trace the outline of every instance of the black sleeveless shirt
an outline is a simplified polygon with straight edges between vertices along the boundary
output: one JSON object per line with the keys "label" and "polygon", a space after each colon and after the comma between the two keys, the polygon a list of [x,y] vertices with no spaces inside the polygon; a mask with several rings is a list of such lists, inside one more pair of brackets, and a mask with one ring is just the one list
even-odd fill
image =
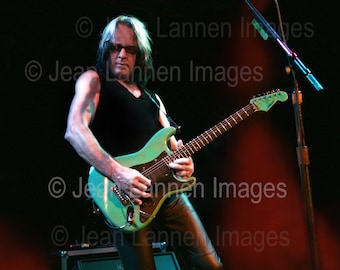
{"label": "black sleeveless shirt", "polygon": [[[101,77],[101,86],[99,103],[96,112],[95,117],[90,127],[102,147],[114,157],[135,152],[142,148],[151,137],[162,127],[159,121],[159,110],[157,106],[144,91],[138,99],[116,80],[105,80]],[[154,100],[157,100],[153,92],[148,91]]]}

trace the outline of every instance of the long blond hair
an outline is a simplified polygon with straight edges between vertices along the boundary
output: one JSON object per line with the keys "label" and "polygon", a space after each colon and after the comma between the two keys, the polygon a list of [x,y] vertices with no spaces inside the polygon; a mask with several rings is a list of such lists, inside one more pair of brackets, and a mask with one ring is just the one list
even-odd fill
{"label": "long blond hair", "polygon": [[126,25],[132,29],[135,35],[137,46],[136,65],[133,74],[133,81],[142,87],[144,87],[149,79],[153,68],[152,58],[151,53],[152,53],[151,46],[151,39],[149,33],[146,28],[144,23],[137,18],[133,16],[127,15],[121,15],[116,17],[109,22],[104,29],[102,33],[97,52],[97,60],[96,67],[98,72],[104,75],[109,74],[108,56],[109,56],[110,45],[114,42],[114,33],[116,29],[118,24],[122,24]]}

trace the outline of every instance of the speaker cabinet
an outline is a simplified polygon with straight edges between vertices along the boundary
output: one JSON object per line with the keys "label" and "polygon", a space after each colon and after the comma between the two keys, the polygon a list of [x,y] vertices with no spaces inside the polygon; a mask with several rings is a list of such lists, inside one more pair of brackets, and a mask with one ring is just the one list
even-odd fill
{"label": "speaker cabinet", "polygon": [[[77,265],[77,270],[123,270],[124,268],[121,261],[119,257],[109,257],[105,258],[87,259],[82,260],[78,260]],[[161,253],[154,253],[154,258],[157,270],[180,270],[177,260],[173,252],[163,252]]]}

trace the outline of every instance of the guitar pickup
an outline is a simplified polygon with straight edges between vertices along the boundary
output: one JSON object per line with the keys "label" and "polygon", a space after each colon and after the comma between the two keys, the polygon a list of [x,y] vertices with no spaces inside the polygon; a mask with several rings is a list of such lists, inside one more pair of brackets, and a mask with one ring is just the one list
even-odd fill
{"label": "guitar pickup", "polygon": [[130,203],[130,199],[126,193],[122,190],[117,187],[119,186],[114,185],[112,188],[112,190],[120,201],[124,206],[128,205]]}

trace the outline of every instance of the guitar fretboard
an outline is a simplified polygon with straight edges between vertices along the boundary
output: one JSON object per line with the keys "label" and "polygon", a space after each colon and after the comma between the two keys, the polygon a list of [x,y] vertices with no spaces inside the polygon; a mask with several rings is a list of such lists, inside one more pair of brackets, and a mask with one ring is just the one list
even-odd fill
{"label": "guitar fretboard", "polygon": [[162,159],[165,164],[168,164],[179,158],[187,158],[201,149],[229,130],[243,120],[255,112],[254,108],[253,108],[252,104],[248,104],[248,105],[244,107],[228,117],[209,129],[187,143],[181,148],[166,156]]}
{"label": "guitar fretboard", "polygon": [[253,98],[249,104],[244,107],[228,117],[209,129],[187,143],[183,146],[177,150],[168,155],[163,156],[160,160],[154,160],[157,162],[151,166],[144,171],[143,170],[144,175],[154,180],[161,174],[167,174],[169,164],[177,159],[181,158],[185,158],[189,157],[201,149],[226,132],[235,126],[240,122],[252,114],[257,111],[267,111],[278,101],[286,101],[288,97],[287,93],[276,89],[264,95]]}

